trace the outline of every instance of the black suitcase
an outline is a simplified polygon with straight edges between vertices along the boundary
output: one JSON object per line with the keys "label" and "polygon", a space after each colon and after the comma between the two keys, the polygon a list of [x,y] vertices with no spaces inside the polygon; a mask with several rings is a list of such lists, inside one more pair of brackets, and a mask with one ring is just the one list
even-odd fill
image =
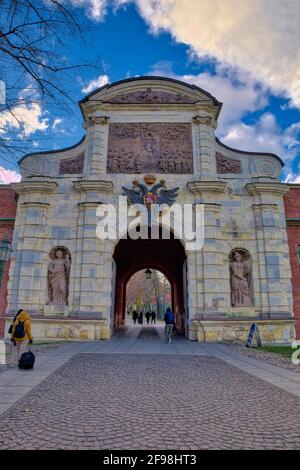
{"label": "black suitcase", "polygon": [[22,353],[22,354],[19,360],[18,367],[21,369],[27,370],[28,369],[33,369],[35,360],[35,356],[30,350],[27,352]]}

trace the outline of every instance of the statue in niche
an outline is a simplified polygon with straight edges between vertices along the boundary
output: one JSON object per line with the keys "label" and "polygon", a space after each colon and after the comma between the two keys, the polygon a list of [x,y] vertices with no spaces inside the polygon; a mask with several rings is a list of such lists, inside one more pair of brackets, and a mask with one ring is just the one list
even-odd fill
{"label": "statue in niche", "polygon": [[68,305],[69,287],[70,272],[71,262],[71,257],[69,251],[64,247],[56,247],[51,250],[50,255],[51,260],[48,266],[47,276],[48,290],[49,305]]}
{"label": "statue in niche", "polygon": [[230,261],[230,276],[231,298],[231,303],[232,307],[250,307],[254,305],[253,298],[253,290],[252,269],[252,265],[251,258],[249,254],[246,250],[240,249],[236,249],[231,252],[229,257]]}

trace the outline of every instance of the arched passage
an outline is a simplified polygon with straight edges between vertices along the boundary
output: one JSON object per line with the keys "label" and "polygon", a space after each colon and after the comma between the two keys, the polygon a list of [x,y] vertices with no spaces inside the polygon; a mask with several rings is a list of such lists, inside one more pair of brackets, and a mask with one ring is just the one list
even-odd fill
{"label": "arched passage", "polygon": [[185,251],[180,241],[174,238],[168,239],[146,239],[133,240],[129,238],[120,240],[115,248],[114,257],[116,265],[115,302],[113,323],[116,328],[124,324],[126,309],[126,285],[131,276],[136,272],[142,269],[152,268],[162,272],[167,277],[171,284],[172,292],[172,307],[176,317],[176,323],[179,328],[184,330],[184,320],[185,316],[184,307],[183,271],[186,258]]}
{"label": "arched passage", "polygon": [[[161,320],[163,317],[167,307],[173,308],[173,301],[172,284],[166,275],[157,269],[151,268],[146,270],[142,269],[135,272],[128,280],[126,284],[126,306],[127,322],[132,323],[132,312],[142,309],[144,315],[148,312],[156,312],[156,319]],[[144,318],[147,322],[147,317]]]}

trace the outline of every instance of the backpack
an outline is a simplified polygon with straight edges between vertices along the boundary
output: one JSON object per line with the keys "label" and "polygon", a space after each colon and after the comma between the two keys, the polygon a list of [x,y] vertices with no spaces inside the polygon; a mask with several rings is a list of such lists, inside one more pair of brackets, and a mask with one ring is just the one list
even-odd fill
{"label": "backpack", "polygon": [[24,352],[21,356],[19,360],[18,367],[21,369],[27,370],[29,369],[33,369],[35,360],[35,355],[29,350],[28,352]]}
{"label": "backpack", "polygon": [[174,314],[171,312],[167,312],[166,315],[166,323],[170,324],[174,323],[175,319]]}
{"label": "backpack", "polygon": [[24,324],[23,322],[19,322],[16,326],[14,334],[14,337],[18,339],[23,338],[25,335],[25,331]]}

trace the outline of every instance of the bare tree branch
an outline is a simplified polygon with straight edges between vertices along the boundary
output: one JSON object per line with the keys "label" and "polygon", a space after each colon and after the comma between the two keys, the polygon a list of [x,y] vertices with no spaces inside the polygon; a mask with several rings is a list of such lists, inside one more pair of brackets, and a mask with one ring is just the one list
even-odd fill
{"label": "bare tree branch", "polygon": [[[24,124],[17,111],[21,106],[29,109],[39,101],[40,106],[51,103],[66,109],[74,106],[75,101],[67,89],[66,85],[68,74],[83,67],[96,67],[90,64],[69,63],[68,45],[78,39],[83,41],[85,26],[82,17],[76,16],[73,9],[67,7],[63,0],[33,0],[0,0],[0,64],[3,64],[7,85],[7,104],[0,106],[0,160],[3,155],[11,155],[10,149],[19,154],[29,150],[30,141],[24,133]],[[24,140],[19,142],[12,138],[10,141],[4,138],[6,127],[1,124],[1,117],[11,112],[11,117],[14,122],[18,122],[20,128],[18,134],[23,136]],[[28,84],[34,93],[29,93]],[[26,94],[21,90],[27,90]]]}

